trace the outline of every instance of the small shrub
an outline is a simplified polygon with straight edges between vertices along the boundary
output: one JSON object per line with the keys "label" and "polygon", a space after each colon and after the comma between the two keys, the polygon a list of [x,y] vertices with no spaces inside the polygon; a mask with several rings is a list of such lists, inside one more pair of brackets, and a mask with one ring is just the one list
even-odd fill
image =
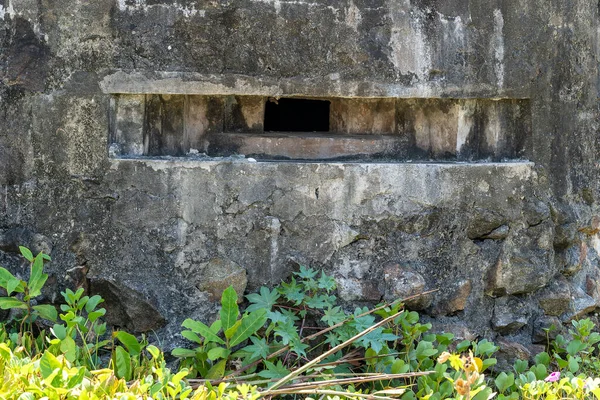
{"label": "small shrub", "polygon": [[17,344],[23,346],[30,353],[43,344],[35,341],[33,335],[33,324],[40,318],[52,321],[56,321],[57,317],[57,312],[54,306],[42,304],[33,304],[34,299],[40,296],[43,287],[49,276],[43,272],[44,261],[51,261],[50,256],[40,252],[35,258],[30,250],[25,247],[21,246],[19,248],[22,255],[29,263],[30,267],[29,279],[25,281],[18,278],[4,268],[0,267],[0,287],[4,288],[7,293],[7,297],[0,297],[0,308],[5,310],[10,309],[20,310],[21,314],[18,331],[10,338]]}
{"label": "small shrub", "polygon": [[251,337],[263,326],[267,319],[265,309],[259,309],[245,313],[239,319],[239,309],[237,303],[238,297],[234,289],[230,286],[222,294],[221,302],[220,319],[216,320],[210,327],[201,322],[187,319],[183,322],[183,326],[188,329],[182,332],[182,336],[199,345],[193,349],[175,348],[171,355],[182,358],[182,366],[190,367],[194,376],[199,375],[207,379],[219,379],[224,376],[232,355],[233,348],[239,345]]}

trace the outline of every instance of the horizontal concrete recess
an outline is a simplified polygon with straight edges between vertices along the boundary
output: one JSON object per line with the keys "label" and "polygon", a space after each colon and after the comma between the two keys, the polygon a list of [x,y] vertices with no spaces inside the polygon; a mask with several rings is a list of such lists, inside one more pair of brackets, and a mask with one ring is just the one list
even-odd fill
{"label": "horizontal concrete recess", "polygon": [[[413,99],[386,97],[376,98],[311,97],[297,98],[284,98],[250,95],[187,95],[153,94],[125,95],[113,95],[111,106],[110,147],[112,157],[130,157],[187,156],[200,153],[210,156],[225,156],[245,155],[260,159],[396,161],[475,161],[479,160],[496,161],[520,158],[531,131],[531,109],[529,100],[517,99],[490,100],[486,99]],[[269,106],[273,109],[286,100],[285,111],[268,113]],[[311,109],[313,103],[326,105],[325,112]],[[289,132],[271,131],[270,126],[283,127]],[[314,116],[315,123],[319,114],[319,125],[305,123]],[[315,132],[301,131],[314,126]],[[276,124],[269,117],[278,118]]]}

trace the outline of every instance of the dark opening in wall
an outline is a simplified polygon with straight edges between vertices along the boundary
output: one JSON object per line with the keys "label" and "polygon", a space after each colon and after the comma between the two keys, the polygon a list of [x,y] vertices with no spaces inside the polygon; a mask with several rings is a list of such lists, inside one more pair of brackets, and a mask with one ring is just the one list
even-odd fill
{"label": "dark opening in wall", "polygon": [[282,98],[278,100],[270,99],[265,103],[264,131],[269,132],[328,132],[330,128],[329,118],[330,114],[330,101],[324,100],[299,99],[289,98]]}

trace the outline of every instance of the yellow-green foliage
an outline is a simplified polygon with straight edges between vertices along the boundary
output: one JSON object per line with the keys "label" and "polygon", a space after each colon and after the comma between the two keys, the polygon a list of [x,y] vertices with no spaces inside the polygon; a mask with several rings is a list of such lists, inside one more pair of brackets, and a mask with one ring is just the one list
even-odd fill
{"label": "yellow-green foliage", "polygon": [[553,382],[548,382],[540,380],[525,384],[520,388],[521,392],[521,396],[523,400],[545,399],[550,400],[568,399],[579,400],[597,399],[600,398],[600,379],[596,378],[594,379],[590,377],[584,379],[583,377],[575,377],[573,378],[564,378],[559,381]]}
{"label": "yellow-green foliage", "polygon": [[152,369],[153,373],[131,383],[116,377],[113,369],[89,370],[85,367],[72,365],[63,355],[55,356],[48,351],[32,359],[26,355],[22,347],[12,350],[6,343],[0,343],[0,399],[7,400],[31,400],[41,398],[52,400],[95,400],[116,399],[123,400],[154,399],[210,400],[257,399],[259,395],[255,387],[240,385],[235,388],[230,388],[224,383],[210,390],[203,386],[194,391],[184,380],[188,372],[184,369],[175,374],[158,361]]}

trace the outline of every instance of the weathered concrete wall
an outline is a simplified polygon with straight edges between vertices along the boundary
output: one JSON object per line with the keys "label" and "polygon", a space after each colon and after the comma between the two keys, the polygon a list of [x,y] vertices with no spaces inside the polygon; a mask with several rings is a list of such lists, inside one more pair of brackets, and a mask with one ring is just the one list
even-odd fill
{"label": "weathered concrete wall", "polygon": [[[170,339],[184,317],[209,318],[214,309],[215,290],[230,281],[250,289],[277,282],[301,262],[336,274],[340,296],[348,301],[376,301],[420,290],[439,288],[440,292],[410,305],[435,320],[440,329],[451,329],[463,336],[501,336],[527,344],[537,340],[542,327],[594,311],[600,303],[598,256],[600,248],[598,209],[598,3],[593,1],[501,0],[490,1],[460,0],[209,1],[135,0],[60,1],[0,0],[0,264],[18,270],[17,244],[51,251],[53,260],[46,300],[53,302],[63,285],[83,285],[107,298],[110,322],[139,331],[155,330]],[[349,163],[251,162],[242,158],[214,160],[195,156],[161,159],[139,150],[144,143],[129,140],[127,153],[140,156],[129,160],[108,151],[115,138],[114,98],[118,96],[169,95],[399,99],[436,105],[428,115],[418,107],[404,107],[403,121],[432,149],[420,163]],[[527,103],[527,135],[511,120],[487,116],[473,128],[492,141],[501,134],[524,140],[505,163],[448,164],[427,163],[427,156],[437,160],[436,149],[465,140],[463,107],[448,108],[442,104],[490,104],[496,101]],[[372,133],[378,130],[347,120],[336,125],[358,127]],[[124,138],[142,128],[132,123],[121,132]]]}

